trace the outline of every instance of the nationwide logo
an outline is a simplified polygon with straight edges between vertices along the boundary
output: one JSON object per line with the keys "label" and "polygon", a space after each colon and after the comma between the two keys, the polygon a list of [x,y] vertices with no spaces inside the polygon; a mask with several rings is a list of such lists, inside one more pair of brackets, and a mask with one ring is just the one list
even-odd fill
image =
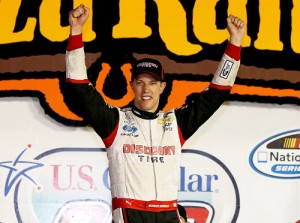
{"label": "nationwide logo", "polygon": [[249,159],[250,164],[252,168],[257,172],[265,176],[270,177],[282,179],[300,179],[300,129],[296,129],[277,134],[268,138],[264,140],[256,146],[251,153]]}

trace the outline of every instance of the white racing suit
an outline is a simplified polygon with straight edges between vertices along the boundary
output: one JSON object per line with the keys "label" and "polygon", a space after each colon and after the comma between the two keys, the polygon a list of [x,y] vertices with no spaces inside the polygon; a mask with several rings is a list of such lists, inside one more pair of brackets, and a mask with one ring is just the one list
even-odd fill
{"label": "white racing suit", "polygon": [[209,88],[202,92],[190,103],[185,105],[181,108],[165,112],[157,110],[153,113],[142,111],[133,105],[123,109],[107,105],[101,96],[90,83],[87,76],[82,36],[70,36],[66,54],[67,81],[75,100],[83,110],[83,117],[94,129],[102,139],[107,149],[107,155],[109,162],[109,169],[111,188],[113,216],[114,223],[180,223],[177,208],[177,197],[179,180],[179,169],[181,150],[184,143],[219,107],[228,97],[239,67],[240,48],[228,43],[227,47]]}

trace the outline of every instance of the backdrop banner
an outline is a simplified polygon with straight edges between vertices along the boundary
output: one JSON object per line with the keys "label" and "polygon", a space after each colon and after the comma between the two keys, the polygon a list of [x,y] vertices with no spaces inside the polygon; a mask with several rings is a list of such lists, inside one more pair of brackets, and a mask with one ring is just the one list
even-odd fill
{"label": "backdrop banner", "polygon": [[109,104],[122,107],[132,102],[133,94],[129,84],[131,77],[131,64],[140,58],[149,57],[160,60],[164,68],[167,86],[161,97],[161,110],[180,107],[197,93],[208,87],[228,42],[228,33],[226,29],[226,18],[230,13],[244,19],[246,26],[246,35],[242,44],[241,63],[237,78],[229,99],[220,108],[184,145],[180,170],[179,201],[187,210],[189,223],[300,223],[300,217],[300,74],[300,1],[288,1],[260,0],[254,1],[238,0],[149,1],[141,0],[98,1],[86,0],[47,0],[39,1],[17,0],[0,0],[0,211],[0,223],[107,223],[112,221],[110,187],[106,151],[103,143],[96,133],[77,115],[71,98],[65,97],[62,93],[65,89],[65,54],[69,33],[68,12],[82,3],[90,8],[90,16],[83,30],[83,37],[87,70],[90,81]]}
{"label": "backdrop banner", "polygon": [[[237,102],[230,102],[223,105],[220,109],[184,146],[180,168],[179,202],[186,207],[190,222],[239,222],[243,223],[262,222],[282,223],[289,222],[294,223],[300,219],[299,199],[300,155],[300,118],[299,108],[292,105],[272,105]],[[92,222],[111,223],[111,202],[106,153],[101,140],[89,127],[68,127],[58,123],[44,114],[38,100],[30,98],[10,98],[0,100],[1,118],[0,139],[0,207],[1,205],[0,222],[48,223],[59,222]]]}

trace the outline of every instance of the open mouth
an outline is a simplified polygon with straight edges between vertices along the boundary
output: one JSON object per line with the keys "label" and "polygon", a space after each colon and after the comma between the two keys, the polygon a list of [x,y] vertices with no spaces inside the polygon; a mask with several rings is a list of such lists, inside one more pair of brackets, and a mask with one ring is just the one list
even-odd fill
{"label": "open mouth", "polygon": [[142,98],[141,96],[142,100],[147,101],[151,99],[153,97],[147,96],[142,96]]}

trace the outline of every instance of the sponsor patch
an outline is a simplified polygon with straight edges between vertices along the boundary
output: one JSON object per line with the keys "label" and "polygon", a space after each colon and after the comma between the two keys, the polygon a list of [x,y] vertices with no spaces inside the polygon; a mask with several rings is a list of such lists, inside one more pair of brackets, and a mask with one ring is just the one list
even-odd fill
{"label": "sponsor patch", "polygon": [[222,69],[219,76],[222,78],[227,79],[230,72],[233,66],[233,62],[228,60],[226,60]]}

